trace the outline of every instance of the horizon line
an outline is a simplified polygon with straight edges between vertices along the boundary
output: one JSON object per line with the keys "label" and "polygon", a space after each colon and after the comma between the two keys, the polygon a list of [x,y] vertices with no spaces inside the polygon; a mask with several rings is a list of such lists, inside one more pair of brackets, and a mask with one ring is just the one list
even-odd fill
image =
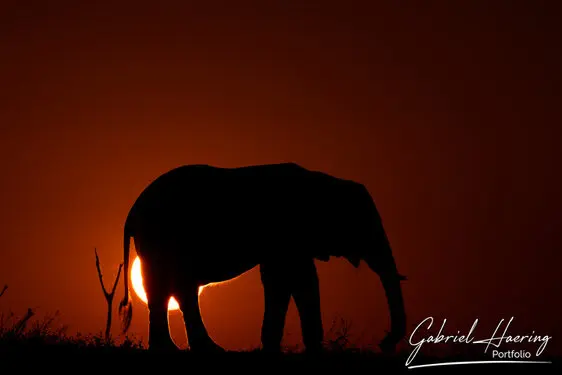
{"label": "horizon line", "polygon": [[406,368],[410,369],[428,367],[434,367],[452,365],[479,364],[517,364],[521,363],[528,364],[552,364],[552,361],[528,361],[522,360],[518,361],[510,360],[485,360],[483,361],[465,361],[449,362],[445,362],[426,364],[409,366]]}

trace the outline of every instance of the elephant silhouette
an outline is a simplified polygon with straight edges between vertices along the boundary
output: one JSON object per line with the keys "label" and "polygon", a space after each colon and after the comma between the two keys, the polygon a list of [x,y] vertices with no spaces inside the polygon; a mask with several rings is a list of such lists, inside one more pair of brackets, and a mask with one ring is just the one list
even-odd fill
{"label": "elephant silhouette", "polygon": [[305,168],[293,163],[282,163],[227,168],[205,165],[184,165],[168,171],[154,180],[142,191],[129,211],[124,227],[124,283],[125,295],[119,307],[124,333],[128,330],[132,317],[132,306],[129,294],[129,250],[131,237],[141,262],[143,278],[149,312],[149,349],[178,350],[170,335],[167,310],[169,299],[175,297],[183,315],[190,351],[224,351],[209,336],[200,314],[198,292],[200,286],[232,279],[258,266],[264,293],[264,312],[261,333],[262,351],[280,352],[286,315],[290,299],[294,299],[300,319],[303,342],[307,353],[323,350],[323,337],[318,278],[315,260],[328,261],[330,257],[344,257],[356,268],[362,260],[379,276],[384,288],[390,313],[391,329],[379,345],[383,351],[392,352],[405,334],[406,317],[400,281],[407,279],[398,272],[389,242],[373,199],[364,185]]}

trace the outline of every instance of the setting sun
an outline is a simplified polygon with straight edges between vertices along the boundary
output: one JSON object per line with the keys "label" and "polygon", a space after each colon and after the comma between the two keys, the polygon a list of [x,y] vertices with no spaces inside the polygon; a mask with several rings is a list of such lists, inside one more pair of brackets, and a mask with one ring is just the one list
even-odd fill
{"label": "setting sun", "polygon": [[[130,277],[131,277],[131,282],[134,290],[139,299],[145,303],[147,303],[147,297],[143,285],[143,281],[141,269],[141,262],[139,257],[137,256],[132,265]],[[168,308],[170,311],[179,310],[179,306],[176,300],[172,297],[169,302]],[[199,294],[200,296],[205,286],[201,286],[199,289]]]}

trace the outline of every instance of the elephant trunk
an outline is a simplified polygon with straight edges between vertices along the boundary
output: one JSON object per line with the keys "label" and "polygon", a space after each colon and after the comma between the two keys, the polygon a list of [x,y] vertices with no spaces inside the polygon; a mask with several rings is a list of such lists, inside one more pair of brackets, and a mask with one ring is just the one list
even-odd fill
{"label": "elephant trunk", "polygon": [[353,266],[357,267],[362,259],[369,268],[379,276],[386,295],[391,321],[391,330],[379,345],[384,352],[393,352],[397,344],[404,338],[406,331],[406,316],[401,284],[406,278],[398,272],[397,266],[392,252],[392,248],[389,241],[379,212],[373,199],[365,186],[354,184],[352,199],[346,200],[345,213],[344,218],[354,218],[343,223],[341,233],[345,234],[345,240],[348,244],[345,256]]}
{"label": "elephant trunk", "polygon": [[383,352],[394,352],[396,346],[404,337],[406,333],[406,316],[402,290],[400,282],[407,278],[399,273],[387,241],[385,244],[386,249],[378,249],[379,253],[374,257],[367,257],[365,260],[370,269],[377,273],[381,281],[385,293],[390,315],[391,329],[379,345]]}

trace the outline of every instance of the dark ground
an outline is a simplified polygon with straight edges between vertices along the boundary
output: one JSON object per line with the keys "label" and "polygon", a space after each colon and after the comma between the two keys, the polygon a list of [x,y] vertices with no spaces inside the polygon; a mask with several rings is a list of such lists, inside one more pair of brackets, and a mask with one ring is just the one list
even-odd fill
{"label": "dark ground", "polygon": [[[56,316],[39,321],[33,321],[33,313],[29,310],[27,316],[19,317],[0,315],[0,374],[25,371],[68,372],[76,373],[98,371],[113,373],[121,369],[131,374],[138,371],[142,373],[152,372],[165,373],[179,372],[232,373],[242,371],[246,372],[271,373],[276,371],[291,372],[313,372],[378,374],[395,373],[423,374],[468,372],[523,373],[535,374],[552,373],[562,374],[561,357],[545,357],[540,360],[550,360],[553,364],[481,364],[432,367],[408,369],[405,364],[412,350],[405,345],[396,355],[386,356],[375,350],[359,350],[350,346],[338,330],[328,339],[325,354],[309,355],[299,351],[287,351],[276,356],[253,350],[202,355],[186,350],[174,353],[156,353],[147,351],[142,341],[131,338],[118,343],[112,340],[105,342],[103,335],[71,336],[66,335],[64,326],[55,327]],[[412,365],[446,362],[484,360],[481,351],[477,353],[419,353]]]}
{"label": "dark ground", "polygon": [[[74,372],[85,370],[110,372],[124,370],[129,373],[155,371],[160,373],[181,371],[213,373],[248,371],[260,373],[271,373],[275,371],[292,372],[320,373],[324,372],[346,374],[362,373],[381,374],[396,374],[401,373],[422,374],[468,372],[473,373],[481,371],[497,373],[527,373],[531,374],[562,373],[559,359],[555,359],[553,364],[507,364],[461,365],[408,369],[405,365],[405,354],[386,358],[377,353],[330,352],[320,355],[307,355],[303,353],[286,353],[279,355],[267,355],[258,351],[233,352],[211,355],[200,355],[187,351],[171,354],[153,353],[143,350],[131,350],[116,348],[65,346],[38,346],[28,345],[7,347],[3,345],[0,350],[0,372],[5,369],[53,371],[57,372],[67,370]],[[416,363],[423,364],[437,362],[466,360],[469,358],[449,357],[445,359],[421,357],[416,358]]]}

